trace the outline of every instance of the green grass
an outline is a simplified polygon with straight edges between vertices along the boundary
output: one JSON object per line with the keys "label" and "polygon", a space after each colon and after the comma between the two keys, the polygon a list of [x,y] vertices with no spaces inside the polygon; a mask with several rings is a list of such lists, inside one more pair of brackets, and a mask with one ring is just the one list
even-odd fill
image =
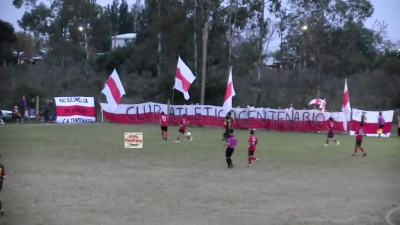
{"label": "green grass", "polygon": [[[221,140],[222,130],[206,128],[188,128],[194,138],[192,143],[185,139],[178,143],[173,142],[177,136],[178,127],[169,127],[169,141],[162,141],[159,127],[148,125],[121,125],[106,123],[83,125],[3,125],[0,130],[2,162],[6,167],[8,174],[1,196],[7,216],[0,218],[0,224],[175,224],[229,224],[233,225],[252,224],[385,224],[383,216],[400,202],[399,189],[400,185],[399,166],[400,138],[365,138],[363,144],[368,153],[366,159],[361,156],[351,157],[355,141],[353,136],[337,135],[340,147],[331,143],[329,147],[324,147],[326,134],[264,131],[255,132],[259,139],[259,145],[255,155],[261,159],[259,163],[254,163],[252,168],[247,168],[247,145],[248,131],[234,131],[239,141],[233,157],[235,168],[231,170],[226,169],[223,144]],[[144,132],[144,149],[124,149],[124,132]]]}

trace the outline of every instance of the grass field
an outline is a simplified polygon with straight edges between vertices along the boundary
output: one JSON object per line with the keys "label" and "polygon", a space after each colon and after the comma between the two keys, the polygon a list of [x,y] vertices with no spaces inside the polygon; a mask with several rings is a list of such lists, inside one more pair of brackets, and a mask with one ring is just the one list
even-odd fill
{"label": "grass field", "polygon": [[[400,138],[365,138],[364,145],[368,153],[366,159],[361,156],[351,157],[355,140],[352,136],[336,135],[342,144],[323,147],[326,134],[315,134],[265,131],[256,133],[261,142],[256,153],[261,161],[247,168],[247,143],[248,131],[235,131],[240,142],[232,158],[236,167],[231,170],[227,170],[221,138],[221,129],[189,128],[194,138],[193,143],[183,139],[180,143],[174,143],[177,133],[177,127],[170,128],[168,141],[161,140],[159,126],[105,124],[67,125],[46,124],[38,125],[7,125],[0,128],[1,160],[8,172],[1,195],[5,216],[0,218],[0,225],[78,225],[122,225],[126,224],[149,225],[279,225],[386,224],[385,217],[390,210],[400,206]],[[144,149],[123,149],[124,132],[144,132]],[[400,224],[400,213],[395,211],[389,219],[393,224]]]}

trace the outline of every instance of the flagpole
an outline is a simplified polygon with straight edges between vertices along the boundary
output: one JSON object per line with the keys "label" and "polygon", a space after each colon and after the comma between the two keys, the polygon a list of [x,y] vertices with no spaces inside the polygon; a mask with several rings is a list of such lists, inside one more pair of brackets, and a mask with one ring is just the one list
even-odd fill
{"label": "flagpole", "polygon": [[171,100],[171,105],[173,105],[174,98],[175,88],[173,88],[173,90]]}
{"label": "flagpole", "polygon": [[168,99],[168,107],[167,111],[168,110],[167,114],[168,116],[168,120],[170,116],[170,113],[171,105],[173,105],[174,95],[175,88],[173,88],[173,90],[171,100]]}

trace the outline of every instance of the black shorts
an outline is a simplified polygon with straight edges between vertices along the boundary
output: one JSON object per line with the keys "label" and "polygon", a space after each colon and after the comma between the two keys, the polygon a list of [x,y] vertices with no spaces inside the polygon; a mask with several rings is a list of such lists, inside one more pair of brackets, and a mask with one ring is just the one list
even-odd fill
{"label": "black shorts", "polygon": [[185,129],[180,128],[178,132],[182,134],[185,134]]}
{"label": "black shorts", "polygon": [[357,147],[361,147],[362,143],[362,141],[360,140],[356,140],[356,145]]}
{"label": "black shorts", "polygon": [[248,154],[248,156],[253,156],[255,151],[250,151],[249,149]]}
{"label": "black shorts", "polygon": [[167,132],[168,131],[168,127],[166,126],[161,126],[161,130]]}
{"label": "black shorts", "polygon": [[328,136],[326,137],[330,138],[334,138],[334,134],[332,133],[328,133]]}
{"label": "black shorts", "polygon": [[226,150],[225,155],[226,153],[226,158],[230,158],[233,154],[234,150],[234,148],[227,147]]}
{"label": "black shorts", "polygon": [[3,184],[3,181],[0,181],[0,192],[1,192]]}
{"label": "black shorts", "polygon": [[379,127],[379,129],[383,129],[384,125],[385,124],[380,124]]}
{"label": "black shorts", "polygon": [[228,126],[225,126],[225,133],[228,134],[230,129]]}

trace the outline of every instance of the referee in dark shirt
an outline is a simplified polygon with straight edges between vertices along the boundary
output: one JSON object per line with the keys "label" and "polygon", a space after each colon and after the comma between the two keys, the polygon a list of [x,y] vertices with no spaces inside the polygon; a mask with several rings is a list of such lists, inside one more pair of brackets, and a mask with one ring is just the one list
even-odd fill
{"label": "referee in dark shirt", "polygon": [[361,128],[363,126],[366,119],[366,115],[365,117],[366,112],[362,112],[362,114],[360,124]]}
{"label": "referee in dark shirt", "polygon": [[[5,170],[4,165],[0,163],[0,194],[2,189],[3,184],[3,180],[4,180],[6,174]],[[0,202],[0,216],[3,216],[4,214],[4,212],[2,206],[1,199]],[[0,157],[1,159],[1,155]]]}

